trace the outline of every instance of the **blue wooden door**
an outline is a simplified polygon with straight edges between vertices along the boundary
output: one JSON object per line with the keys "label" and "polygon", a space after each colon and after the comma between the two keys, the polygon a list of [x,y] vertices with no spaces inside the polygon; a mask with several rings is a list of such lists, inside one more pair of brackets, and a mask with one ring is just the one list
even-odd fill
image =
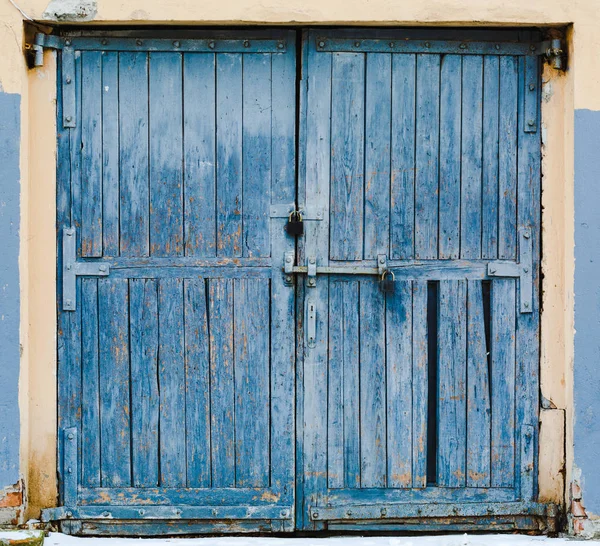
{"label": "blue wooden door", "polygon": [[284,234],[285,217],[271,217],[271,206],[287,206],[295,201],[295,35],[291,32],[246,31],[167,34],[115,33],[72,34],[59,39],[58,177],[59,323],[58,360],[61,508],[45,512],[45,519],[63,519],[66,531],[94,534],[277,531],[292,530],[294,519],[294,289],[284,283],[283,255],[294,247],[294,240]]}
{"label": "blue wooden door", "polygon": [[[536,503],[538,413],[540,192],[539,51],[530,33],[468,35],[454,30],[425,35],[416,31],[314,30],[305,33],[303,71],[300,187],[308,210],[317,210],[321,220],[308,222],[298,262],[307,274],[300,303],[302,360],[299,366],[299,454],[298,527],[305,529],[354,530],[374,529],[403,530],[419,529],[536,528],[544,507]],[[393,293],[382,291],[380,276],[393,278]]]}

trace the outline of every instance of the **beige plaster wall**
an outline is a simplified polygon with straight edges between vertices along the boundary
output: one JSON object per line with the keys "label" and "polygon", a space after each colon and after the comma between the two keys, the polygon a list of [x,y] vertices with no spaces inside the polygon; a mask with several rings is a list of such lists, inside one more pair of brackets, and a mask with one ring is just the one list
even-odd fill
{"label": "beige plaster wall", "polygon": [[[78,24],[169,24],[192,25],[288,24],[391,25],[397,26],[430,25],[474,26],[559,25],[574,23],[569,38],[569,71],[565,74],[545,68],[543,94],[543,296],[541,381],[545,407],[541,415],[540,491],[542,499],[559,501],[564,492],[563,471],[566,466],[568,484],[572,462],[573,255],[573,108],[600,109],[600,66],[597,0],[529,0],[440,0],[429,2],[398,0],[232,0],[225,2],[186,0],[97,0],[80,0],[83,8],[75,19]],[[7,0],[0,0],[0,84],[5,91],[22,94],[22,245],[20,258],[22,289],[22,373],[20,389],[22,418],[22,466],[29,490],[29,517],[36,517],[42,507],[51,506],[56,501],[56,409],[55,240],[55,65],[53,52],[46,53],[44,66],[27,72],[22,55],[22,14]],[[48,13],[58,13],[74,1],[50,0],[16,0],[25,14],[35,20],[51,22]],[[563,446],[567,444],[566,463]]]}

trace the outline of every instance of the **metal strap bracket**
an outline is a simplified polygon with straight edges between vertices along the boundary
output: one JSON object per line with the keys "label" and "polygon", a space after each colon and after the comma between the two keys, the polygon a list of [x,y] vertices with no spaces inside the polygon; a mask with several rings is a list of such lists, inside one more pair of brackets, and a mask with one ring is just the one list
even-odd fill
{"label": "metal strap bracket", "polygon": [[270,218],[289,218],[290,214],[296,210],[302,214],[302,221],[322,221],[324,217],[323,209],[318,207],[310,206],[300,206],[296,209],[296,203],[287,203],[283,204],[275,204],[270,206]]}
{"label": "metal strap bracket", "polygon": [[519,263],[494,261],[489,263],[487,273],[489,277],[508,277],[519,278],[520,298],[520,313],[533,313],[533,261],[531,232],[530,228],[521,228],[519,231]]}
{"label": "metal strap bracket", "polygon": [[68,311],[74,311],[76,308],[76,280],[77,276],[108,276],[110,272],[110,267],[108,263],[86,262],[77,261],[76,256],[76,232],[75,228],[65,228],[63,230],[62,248],[63,252],[62,259],[63,292],[62,296],[63,304],[63,310]]}

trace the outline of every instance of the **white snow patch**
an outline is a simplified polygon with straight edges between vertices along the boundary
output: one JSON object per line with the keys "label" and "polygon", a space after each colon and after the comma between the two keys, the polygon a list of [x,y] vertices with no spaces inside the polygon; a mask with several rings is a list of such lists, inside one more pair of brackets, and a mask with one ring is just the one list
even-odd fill
{"label": "white snow patch", "polygon": [[[510,535],[448,535],[413,537],[355,537],[302,538],[236,537],[178,538],[161,539],[113,538],[83,538],[70,536],[58,533],[51,533],[43,545],[48,546],[539,546],[541,542],[546,546],[574,546],[573,541],[567,538],[550,538],[542,536]],[[587,541],[592,542],[600,543],[600,541]]]}

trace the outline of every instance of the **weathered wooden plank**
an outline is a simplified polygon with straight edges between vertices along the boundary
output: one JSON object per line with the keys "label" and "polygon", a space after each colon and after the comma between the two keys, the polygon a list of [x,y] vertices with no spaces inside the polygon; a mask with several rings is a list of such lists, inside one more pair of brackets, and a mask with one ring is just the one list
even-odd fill
{"label": "weathered wooden plank", "polygon": [[499,126],[500,58],[495,56],[485,56],[483,71],[483,105],[482,190],[482,258],[494,259],[498,257],[498,204],[499,194],[498,179],[499,157]]}
{"label": "weathered wooden plank", "polygon": [[334,260],[360,260],[363,256],[364,211],[364,179],[365,99],[364,95],[365,77],[365,60],[363,54],[342,53],[333,55],[331,79],[332,91],[331,118],[331,183],[330,214],[330,258]]}
{"label": "weathered wooden plank", "polygon": [[132,479],[134,487],[155,487],[159,485],[159,408],[160,402],[158,364],[159,336],[158,281],[151,279],[131,279],[129,283],[130,291],[129,316],[131,364],[131,431],[132,453]]}
{"label": "weathered wooden plank", "polygon": [[414,257],[414,247],[415,211],[414,207],[415,185],[415,143],[416,101],[415,97],[416,75],[416,55],[392,55],[392,113],[391,172],[390,219],[390,256],[395,259],[410,259]]}
{"label": "weathered wooden plank", "polygon": [[235,417],[236,487],[264,487],[269,485],[270,445],[269,409],[270,401],[269,305],[270,291],[268,281],[253,279],[235,279],[234,284],[234,340]]}
{"label": "weathered wooden plank", "polygon": [[360,456],[359,381],[359,331],[358,324],[359,302],[359,283],[355,281],[338,281],[330,283],[329,328],[328,425],[328,477],[329,487],[336,488],[344,487],[353,488],[360,488],[361,470]]}
{"label": "weathered wooden plank", "polygon": [[234,390],[234,345],[233,334],[234,330],[233,317],[233,280],[209,280],[209,311],[210,367],[211,417],[211,453],[212,487],[235,487],[235,436],[234,425],[235,421]]}
{"label": "weathered wooden plank", "polygon": [[242,54],[217,54],[217,96],[216,100],[217,118],[217,256],[242,256],[242,121]]}
{"label": "weathered wooden plank", "polygon": [[100,465],[100,427],[99,362],[99,335],[98,294],[97,279],[82,278],[81,283],[81,312],[82,316],[81,331],[82,348],[81,393],[81,484],[87,487],[97,487],[101,486]]}
{"label": "weathered wooden plank", "polygon": [[387,465],[386,454],[387,450],[385,397],[386,392],[385,331],[385,303],[384,296],[376,280],[369,279],[360,284],[360,427],[361,479],[361,488],[384,487],[386,483]]}
{"label": "weathered wooden plank", "polygon": [[182,145],[183,133],[182,106],[183,102],[182,75],[182,56],[178,53],[160,53],[150,52],[149,57],[149,96],[150,162],[149,166],[150,178],[150,254],[156,256],[183,255],[183,154]]}
{"label": "weathered wooden plank", "polygon": [[514,485],[515,443],[515,366],[516,292],[514,279],[495,279],[492,284],[491,311],[491,332],[492,372],[491,376],[492,388],[491,408],[492,412],[491,425],[491,485],[497,487],[506,487]]}
{"label": "weathered wooden plank", "polygon": [[243,156],[242,160],[243,172],[243,233],[242,238],[243,244],[242,255],[249,257],[260,257],[269,256],[271,251],[270,244],[271,164],[271,60],[271,54],[244,55],[243,68],[243,127],[242,144]]}
{"label": "weathered wooden plank", "polygon": [[216,95],[215,54],[185,54],[183,59],[184,149],[184,210],[185,256],[216,257],[216,162],[215,151],[216,129]]}
{"label": "weathered wooden plank", "polygon": [[130,402],[129,323],[128,309],[129,305],[128,283],[127,279],[112,279],[106,278],[98,280],[100,398],[101,408],[101,481],[104,487],[115,487],[131,485]]}
{"label": "weathered wooden plank", "polygon": [[[344,340],[345,336],[344,323],[345,314],[344,303],[344,283],[339,281],[330,282],[329,297],[328,385],[327,418],[327,470],[328,488],[343,488],[345,484],[344,477],[344,441],[345,437],[344,416],[344,388],[345,384],[344,377]],[[348,409],[352,408],[351,404]]]}
{"label": "weathered wooden plank", "polygon": [[427,301],[428,291],[427,282],[415,281],[412,285],[412,402],[413,409],[412,414],[412,481],[413,488],[425,488],[427,480],[427,437],[428,393],[428,344],[427,321]]}
{"label": "weathered wooden plank", "polygon": [[462,68],[463,58],[458,55],[447,55],[442,58],[441,65],[440,114],[440,140],[439,211],[439,259],[458,259],[460,254],[461,162],[461,138]]}
{"label": "weathered wooden plank", "polygon": [[[327,488],[327,458],[326,454],[327,436],[327,415],[321,410],[327,405],[327,375],[328,299],[329,281],[317,283],[317,288],[303,287],[307,299],[315,302],[317,311],[316,322],[317,339],[315,348],[302,347],[302,364],[300,372],[304,387],[301,396],[301,427],[303,431],[301,457],[304,472],[301,485],[303,506],[299,510],[298,518],[304,530],[324,528],[322,524],[316,524],[310,520],[309,510],[317,494]],[[314,34],[311,30],[303,75],[306,81],[306,103],[305,130],[301,138],[306,150],[306,159],[300,161],[302,179],[298,189],[300,198],[305,197],[306,206],[326,208],[330,197],[331,111],[331,82],[332,56],[315,50]],[[320,222],[306,222],[305,235],[300,242],[300,257],[315,256],[319,264],[327,264],[329,260],[329,214]],[[306,339],[304,319],[300,325],[300,331]],[[297,314],[303,318],[305,306]]]}
{"label": "weathered wooden plank", "polygon": [[482,285],[480,281],[468,281],[467,286],[468,296],[467,315],[467,418],[467,459],[466,464],[467,470],[466,483],[467,487],[490,487],[490,422],[491,418],[490,397],[490,384],[485,326]]}
{"label": "weathered wooden plank", "polygon": [[461,258],[481,258],[482,209],[482,123],[483,101],[483,56],[464,56],[463,61],[462,85],[461,180],[461,239],[460,252]]}
{"label": "weathered wooden plank", "polygon": [[186,416],[187,476],[187,487],[211,487],[211,448],[210,417],[209,342],[208,317],[206,303],[206,280],[200,279],[184,279],[185,352]]}
{"label": "weathered wooden plank", "polygon": [[364,259],[375,259],[380,254],[390,255],[390,170],[392,91],[391,54],[366,54],[365,94],[365,153],[364,220]]}
{"label": "weathered wooden plank", "polygon": [[124,256],[149,256],[149,176],[148,165],[149,161],[148,96],[148,63],[147,54],[143,52],[130,53],[121,52],[119,56],[119,114],[120,208],[120,254]]}
{"label": "weathered wooden plank", "polygon": [[403,281],[395,283],[395,292],[386,296],[386,322],[385,326],[386,344],[386,371],[387,451],[387,487],[409,488],[413,486],[413,434],[412,430],[413,424],[413,353],[412,322],[413,312],[412,281]]}
{"label": "weathered wooden plank", "polygon": [[82,209],[81,242],[81,255],[85,257],[98,257],[102,255],[103,246],[102,241],[103,220],[102,215],[103,204],[102,193],[102,72],[102,57],[99,51],[81,52],[81,69],[82,75],[81,98],[81,173],[81,201]]}
{"label": "weathered wooden plank", "polygon": [[[81,230],[82,220],[82,149],[81,145],[82,133],[82,123],[76,123],[72,128],[68,130],[70,141],[69,149],[70,153],[71,185],[70,191],[71,193],[71,227]],[[81,98],[82,80],[81,57],[80,52],[75,52],[74,57],[74,76],[75,96]],[[75,105],[76,119],[81,120],[81,100],[77,100]],[[78,241],[76,250],[77,256],[81,257],[81,246]]]}
{"label": "weathered wooden plank", "polygon": [[160,409],[159,413],[160,425],[160,484],[164,487],[174,487],[186,485],[186,462],[183,454],[186,453],[185,380],[184,345],[184,320],[183,279],[162,279],[159,284],[158,299],[159,319],[158,373],[160,389]]}
{"label": "weathered wooden plank", "polygon": [[440,55],[418,54],[417,59],[416,87],[416,147],[415,170],[415,259],[434,259],[438,257],[438,202],[439,134],[440,66]]}
{"label": "weathered wooden plank", "polygon": [[438,434],[437,485],[444,487],[465,487],[466,437],[466,286],[466,281],[439,281],[438,362]]}
{"label": "weathered wooden plank", "polygon": [[517,131],[518,63],[516,57],[501,57],[500,62],[499,122],[499,161],[498,182],[499,187],[498,216],[499,220],[498,231],[498,259],[516,259],[517,255],[516,243],[517,239],[516,226],[517,201]]}
{"label": "weathered wooden plank", "polygon": [[[516,353],[518,356],[516,374],[515,397],[516,426],[524,433],[530,432],[531,442],[525,442],[523,454],[528,457],[527,466],[531,462],[532,470],[522,473],[520,483],[521,494],[524,499],[534,498],[537,493],[537,460],[536,453],[538,444],[539,372],[539,311],[540,307],[539,292],[540,273],[539,269],[540,243],[541,171],[541,131],[529,132],[519,131],[518,176],[518,226],[522,228],[529,227],[533,253],[532,279],[533,283],[533,313],[517,313]],[[524,61],[521,59],[519,69],[519,88],[524,85],[525,71]],[[538,91],[540,84],[539,64],[536,75],[530,74],[537,82]],[[523,118],[524,106],[520,99],[519,104],[519,118]]]}
{"label": "weathered wooden plank", "polygon": [[[271,399],[270,403],[271,413],[270,423],[271,431],[271,482],[278,492],[281,503],[293,506],[296,494],[294,484],[297,475],[295,461],[299,468],[301,463],[295,458],[296,424],[296,408],[298,403],[295,396],[296,382],[296,337],[295,288],[285,284],[285,277],[280,273],[285,253],[295,249],[295,239],[288,236],[283,229],[286,219],[271,219],[272,270],[270,319],[271,331],[270,349],[271,353]],[[273,55],[272,60],[272,72],[271,91],[272,95],[271,158],[272,163],[271,198],[273,203],[292,202],[296,194],[296,76],[295,47],[291,47],[296,39],[296,31],[288,31],[286,40],[290,47],[286,55]],[[295,526],[295,521],[291,519],[283,522],[284,530],[292,530]],[[290,511],[291,517],[295,516],[293,507]]]}
{"label": "weathered wooden plank", "polygon": [[120,168],[119,157],[119,58],[117,52],[105,52],[102,57],[102,118],[101,122],[102,136],[102,190],[103,194],[102,203],[102,221],[103,255],[108,256],[119,256],[119,172]]}

